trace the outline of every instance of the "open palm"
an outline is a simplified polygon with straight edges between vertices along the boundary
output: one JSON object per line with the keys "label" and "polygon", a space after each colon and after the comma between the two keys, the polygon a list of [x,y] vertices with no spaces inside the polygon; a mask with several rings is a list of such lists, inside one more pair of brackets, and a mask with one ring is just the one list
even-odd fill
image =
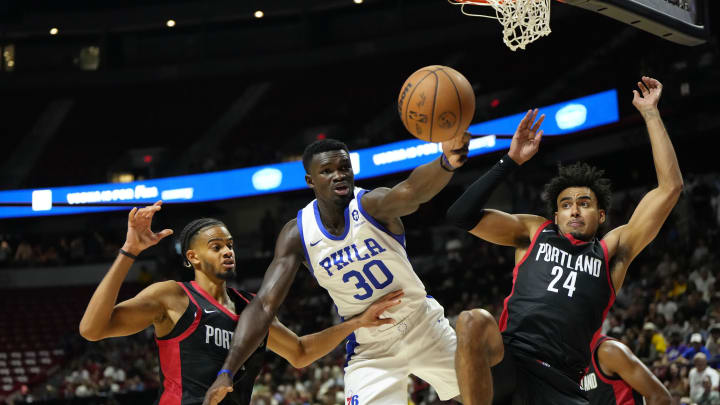
{"label": "open palm", "polygon": [[544,113],[535,123],[538,112],[538,109],[533,110],[529,110],[519,124],[515,133],[513,136],[508,154],[517,164],[522,164],[534,156],[538,151],[541,138],[544,131],[539,129],[545,117]]}
{"label": "open palm", "polygon": [[656,109],[662,93],[663,86],[658,80],[645,76],[643,76],[637,84],[640,91],[633,90],[634,97],[632,103],[641,112]]}
{"label": "open palm", "polygon": [[151,206],[139,209],[134,207],[129,213],[128,218],[128,230],[124,249],[131,253],[136,255],[149,247],[153,246],[166,237],[174,232],[170,229],[165,229],[157,233],[153,232],[151,228],[152,219],[155,213],[161,210],[162,201],[159,201]]}

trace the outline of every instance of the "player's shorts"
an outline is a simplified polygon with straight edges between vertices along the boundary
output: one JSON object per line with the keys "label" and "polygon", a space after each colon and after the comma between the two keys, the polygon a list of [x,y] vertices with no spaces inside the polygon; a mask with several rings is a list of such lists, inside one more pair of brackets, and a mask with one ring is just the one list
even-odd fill
{"label": "player's shorts", "polygon": [[456,334],[445,317],[443,307],[433,298],[428,297],[425,304],[396,326],[397,336],[378,342],[356,345],[348,355],[349,360],[345,370],[345,393],[348,405],[399,405],[408,403],[408,376],[412,374],[426,381],[435,389],[442,400],[447,400],[460,395],[455,369]]}
{"label": "player's shorts", "polygon": [[527,355],[505,343],[504,359],[492,369],[494,398],[493,405],[589,405],[586,395],[580,388],[579,383],[548,364]]}

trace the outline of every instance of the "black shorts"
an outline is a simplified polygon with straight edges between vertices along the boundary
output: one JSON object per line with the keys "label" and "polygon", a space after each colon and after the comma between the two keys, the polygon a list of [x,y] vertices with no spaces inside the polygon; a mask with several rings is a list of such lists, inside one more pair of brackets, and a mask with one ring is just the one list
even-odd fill
{"label": "black shorts", "polygon": [[504,358],[500,363],[492,368],[494,398],[493,405],[588,405],[588,400],[578,383],[556,369],[513,348],[506,344]]}

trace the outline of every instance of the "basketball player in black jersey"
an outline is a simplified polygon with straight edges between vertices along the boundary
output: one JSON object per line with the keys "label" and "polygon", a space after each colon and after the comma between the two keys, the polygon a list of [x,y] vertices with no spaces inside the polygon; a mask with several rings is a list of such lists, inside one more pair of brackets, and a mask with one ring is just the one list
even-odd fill
{"label": "basketball player in black jersey", "polygon": [[[180,234],[181,249],[187,267],[194,268],[195,280],[188,283],[169,281],[152,284],[129,300],[116,304],[119,289],[136,257],[144,250],[173,233],[169,228],[156,233],[150,229],[153,215],[161,209],[161,201],[151,206],[140,209],[135,208],[129,212],[127,239],[115,261],[93,295],[79,326],[81,336],[91,341],[134,334],[153,324],[158,346],[162,384],[157,402],[161,405],[201,404],[206,391],[218,374],[228,352],[239,315],[254,297],[251,293],[226,288],[226,280],[235,279],[235,261],[232,236],[222,221],[206,218],[191,221]],[[301,368],[327,354],[357,328],[392,323],[393,319],[379,319],[380,314],[390,307],[399,303],[403,292],[396,291],[377,301],[359,316],[315,334],[299,337],[275,319],[270,327],[268,336],[232,378],[235,387],[222,404],[248,405],[254,381],[262,366],[265,346],[288,360],[293,366]],[[231,374],[227,369],[219,372]]]}
{"label": "basketball player in black jersey", "polygon": [[551,213],[550,220],[536,215],[512,214],[483,208],[493,190],[509,173],[528,160],[537,152],[542,133],[539,129],[544,115],[536,122],[537,110],[528,112],[513,137],[509,152],[492,169],[470,186],[448,211],[448,219],[477,237],[501,245],[514,247],[516,264],[513,274],[513,288],[505,303],[499,326],[490,314],[480,309],[462,312],[457,323],[458,345],[456,355],[456,366],[461,394],[466,404],[510,403],[515,404],[588,404],[579,383],[590,357],[590,345],[622,284],[628,267],[632,261],[655,237],[680,196],[683,182],[674,150],[657,109],[663,86],[655,79],[643,76],[632,102],[644,119],[649,135],[659,185],[644,196],[627,224],[614,229],[598,240],[596,236],[599,226],[604,223],[611,200],[609,181],[602,178],[602,171],[583,163],[560,168],[559,176],[551,180],[545,189]]}
{"label": "basketball player in black jersey", "polygon": [[600,334],[591,347],[591,362],[587,374],[583,377],[581,385],[583,390],[587,393],[590,405],[671,405],[671,396],[667,389],[642,362],[632,352],[627,346],[616,340]]}

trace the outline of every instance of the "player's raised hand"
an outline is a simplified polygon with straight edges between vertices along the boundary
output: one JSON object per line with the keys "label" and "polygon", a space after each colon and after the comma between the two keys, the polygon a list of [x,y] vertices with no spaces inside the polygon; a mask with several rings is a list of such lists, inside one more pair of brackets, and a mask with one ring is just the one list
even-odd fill
{"label": "player's raised hand", "polygon": [[633,90],[634,97],[632,103],[641,113],[657,109],[657,106],[662,94],[663,85],[658,80],[645,76],[644,75],[638,83],[637,83],[639,90]]}
{"label": "player's raised hand", "polygon": [[536,109],[534,110],[529,110],[519,124],[513,136],[508,154],[513,161],[520,165],[524,163],[534,156],[538,151],[540,142],[544,131],[539,129],[545,117],[543,113],[537,121],[536,120],[539,111]]}
{"label": "player's raised hand", "polygon": [[218,375],[215,381],[211,386],[206,393],[203,403],[203,405],[216,405],[220,403],[225,397],[228,393],[233,391],[233,384],[232,380],[227,373],[222,373]]}
{"label": "player's raised hand", "polygon": [[135,255],[156,244],[161,240],[174,232],[170,229],[165,229],[157,233],[153,232],[151,228],[152,219],[155,213],[161,210],[162,206],[162,201],[157,201],[154,205],[139,209],[136,207],[129,212],[128,219],[128,228],[126,240],[123,246],[123,250]]}
{"label": "player's raised hand", "polygon": [[466,162],[469,149],[469,144],[471,137],[469,133],[465,132],[462,136],[457,136],[442,143],[442,150],[450,165],[453,169],[461,166]]}
{"label": "player's raised hand", "polygon": [[393,324],[396,322],[391,318],[380,318],[381,315],[388,309],[393,306],[400,304],[402,296],[404,296],[402,289],[386,294],[386,295],[376,301],[361,314],[357,318],[359,325],[358,327],[373,327],[388,324]]}

